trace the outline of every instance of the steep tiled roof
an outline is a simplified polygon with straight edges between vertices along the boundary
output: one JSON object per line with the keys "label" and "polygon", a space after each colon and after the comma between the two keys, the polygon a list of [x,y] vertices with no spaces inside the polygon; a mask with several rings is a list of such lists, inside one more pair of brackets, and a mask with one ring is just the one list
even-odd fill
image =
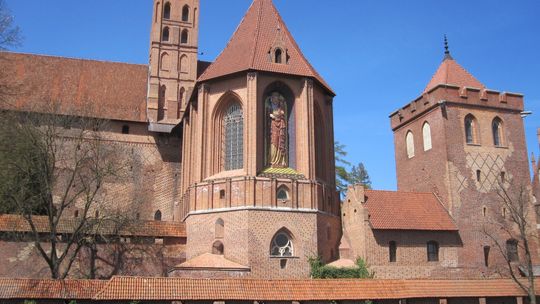
{"label": "steep tiled roof", "polygon": [[45,103],[53,103],[59,107],[62,114],[67,114],[98,117],[108,119],[142,122],[146,122],[146,104],[148,69],[147,65],[142,65],[75,59],[47,56],[24,54],[1,52],[0,59],[3,71],[3,75],[14,93],[9,95],[8,104],[1,103],[0,107],[31,111],[40,111]]}
{"label": "steep tiled roof", "polygon": [[69,280],[61,281],[57,280],[33,279],[22,279],[0,278],[0,299],[69,299],[88,300],[93,298],[97,292],[104,287],[107,281],[87,280]]}
{"label": "steep tiled roof", "polygon": [[[225,300],[294,301],[390,299],[479,297],[511,297],[527,295],[511,280],[344,280],[257,280],[235,279],[212,280],[198,279],[124,277],[115,277],[109,281],[71,280],[62,281],[0,278],[0,299],[58,299],[79,300],[90,299],[98,301],[117,301],[124,300],[155,301],[178,300],[190,301],[205,300]],[[537,284],[536,292],[540,291]]]}
{"label": "steep tiled roof", "polygon": [[450,56],[446,56],[424,91],[427,92],[439,85],[444,84],[455,85],[461,87],[469,87],[481,89],[485,89],[485,86],[459,64]]}
{"label": "steep tiled roof", "polygon": [[383,191],[365,190],[366,201],[365,205],[368,210],[370,221],[373,229],[396,230],[420,230],[443,231],[456,231],[458,230],[453,220],[434,194],[430,193],[419,193],[403,192]]}
{"label": "steep tiled roof", "polygon": [[[124,227],[115,227],[107,221],[100,225],[100,233],[105,234],[118,234],[127,236],[152,237],[175,237],[182,238],[186,237],[186,232],[184,223],[176,222],[150,221],[139,221],[128,224]],[[30,232],[32,231],[27,221],[19,215],[0,215],[0,232]],[[76,218],[67,218],[60,221],[58,225],[58,233],[69,233],[73,231],[78,222]],[[33,222],[38,233],[45,233],[49,232],[48,218],[45,216],[33,216]],[[116,231],[120,229],[118,233]]]}
{"label": "steep tiled roof", "polygon": [[[252,70],[272,72],[310,77],[314,78],[319,82],[329,91],[333,93],[330,87],[315,70],[304,56],[286,26],[271,0],[254,0],[246,14],[224,50],[200,77],[199,82],[244,71]],[[271,62],[269,52],[276,41],[281,41],[288,51],[289,59],[288,64],[277,64]]]}

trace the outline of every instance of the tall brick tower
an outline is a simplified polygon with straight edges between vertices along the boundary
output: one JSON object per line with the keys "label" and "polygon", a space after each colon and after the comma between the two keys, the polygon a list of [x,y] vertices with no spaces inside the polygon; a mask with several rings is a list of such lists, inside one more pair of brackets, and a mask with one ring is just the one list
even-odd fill
{"label": "tall brick tower", "polygon": [[[413,101],[390,115],[392,129],[394,133],[398,186],[399,191],[434,192],[442,201],[458,226],[462,246],[458,251],[456,270],[468,268],[478,268],[483,272],[489,272],[495,264],[502,262],[498,251],[483,231],[491,221],[507,216],[497,192],[502,186],[510,192],[521,188],[530,189],[530,177],[522,116],[523,106],[523,94],[505,93],[488,89],[453,59],[446,44],[446,52],[442,63],[422,94]],[[507,241],[504,235],[497,235],[503,245]]]}
{"label": "tall brick tower", "polygon": [[188,236],[187,262],[179,266],[173,275],[181,275],[194,269],[203,270],[213,277],[224,275],[283,278],[309,278],[308,257],[320,255],[327,261],[337,258],[338,243],[341,236],[338,195],[335,189],[332,110],[334,93],[303,55],[271,0],[254,0],[251,6],[224,50],[198,79],[198,88],[189,104],[183,124],[183,173],[182,180],[184,195],[177,218],[185,218]]}
{"label": "tall brick tower", "polygon": [[147,104],[148,117],[151,131],[162,132],[168,132],[179,123],[185,109],[187,101],[193,91],[197,76],[198,34],[198,18],[199,0],[154,0],[154,10],[152,23],[150,53],[149,82]]}

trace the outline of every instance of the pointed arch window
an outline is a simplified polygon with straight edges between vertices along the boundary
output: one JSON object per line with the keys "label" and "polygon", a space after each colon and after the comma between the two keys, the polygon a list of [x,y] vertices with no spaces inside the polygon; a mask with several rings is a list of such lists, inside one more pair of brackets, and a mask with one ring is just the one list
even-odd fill
{"label": "pointed arch window", "polygon": [[503,146],[503,124],[501,119],[497,117],[493,120],[492,125],[492,129],[493,139],[494,145],[498,147]]}
{"label": "pointed arch window", "polygon": [[189,14],[190,10],[188,5],[185,5],[182,10],[182,21],[187,22],[189,21]]}
{"label": "pointed arch window", "polygon": [[169,41],[170,35],[170,31],[168,27],[165,27],[163,30],[162,36],[162,40],[166,42]]}
{"label": "pointed arch window", "polygon": [[184,29],[181,34],[181,44],[187,44],[188,42],[188,30],[186,29]]}
{"label": "pointed arch window", "polygon": [[223,118],[224,134],[224,169],[227,171],[241,169],[243,168],[243,112],[239,103],[235,102],[228,107]]}
{"label": "pointed arch window", "polygon": [[411,158],[415,156],[414,140],[414,136],[412,132],[410,131],[408,131],[406,137],[406,144],[407,154],[408,158]]}
{"label": "pointed arch window", "polygon": [[161,57],[161,70],[165,71],[169,71],[170,69],[170,57],[167,52],[164,52]]}
{"label": "pointed arch window", "polygon": [[423,133],[423,139],[424,151],[428,151],[432,149],[432,145],[431,128],[428,122],[425,122],[422,129]]}
{"label": "pointed arch window", "polygon": [[465,117],[465,122],[464,120],[465,126],[465,133],[466,143],[469,144],[477,144],[478,142],[477,129],[478,127],[476,118],[472,115],[470,114]]}
{"label": "pointed arch window", "polygon": [[294,254],[294,250],[293,241],[291,235],[285,230],[281,230],[273,237],[271,245],[270,254],[273,257],[292,257]]}
{"label": "pointed arch window", "polygon": [[166,19],[170,19],[171,15],[171,4],[168,2],[167,2],[164,7],[163,18]]}
{"label": "pointed arch window", "polygon": [[157,221],[161,221],[162,219],[162,214],[160,210],[157,210],[154,215],[154,220]]}

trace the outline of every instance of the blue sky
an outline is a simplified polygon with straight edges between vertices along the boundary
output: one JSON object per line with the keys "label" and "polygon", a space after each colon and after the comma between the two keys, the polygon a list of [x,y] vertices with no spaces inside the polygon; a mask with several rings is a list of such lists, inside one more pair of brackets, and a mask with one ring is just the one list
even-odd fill
{"label": "blue sky", "polygon": [[[540,153],[535,131],[540,125],[540,0],[501,1],[455,1],[399,0],[371,1],[345,0],[322,1],[306,0],[273,0],[306,56],[337,93],[334,106],[336,139],[347,146],[351,163],[364,162],[372,178],[374,187],[380,189],[396,189],[393,139],[388,117],[390,113],[414,99],[421,93],[442,60],[443,54],[443,33],[448,35],[452,54],[456,60],[488,87],[497,90],[525,93],[526,109],[535,112],[525,120],[529,152]],[[152,10],[152,0],[99,0],[85,1],[63,0],[6,0],[23,33],[24,41],[15,51],[42,54],[146,64],[148,60],[149,34]],[[199,59],[212,61],[224,47],[252,0],[201,0],[200,33],[200,51],[205,53]]]}

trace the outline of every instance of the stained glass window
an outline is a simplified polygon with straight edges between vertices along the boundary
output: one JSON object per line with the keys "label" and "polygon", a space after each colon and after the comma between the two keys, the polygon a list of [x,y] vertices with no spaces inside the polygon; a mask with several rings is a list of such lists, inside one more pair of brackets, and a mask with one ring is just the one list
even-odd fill
{"label": "stained glass window", "polygon": [[233,103],[227,110],[224,117],[224,167],[226,171],[239,169],[243,168],[243,113],[242,109],[238,103]]}

